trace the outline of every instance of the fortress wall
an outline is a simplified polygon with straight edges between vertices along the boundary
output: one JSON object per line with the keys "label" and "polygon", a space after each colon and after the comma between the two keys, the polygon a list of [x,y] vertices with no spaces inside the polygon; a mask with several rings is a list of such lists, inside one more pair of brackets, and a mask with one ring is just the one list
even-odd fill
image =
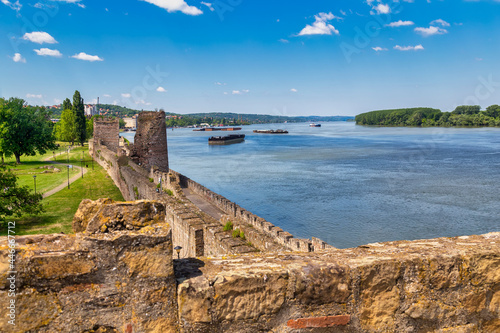
{"label": "fortress wall", "polygon": [[[157,224],[138,231],[120,231],[92,236],[79,233],[75,235],[56,234],[52,235],[16,236],[16,261],[15,265],[16,291],[15,298],[9,296],[10,283],[7,277],[11,276],[8,260],[9,248],[7,237],[0,237],[0,301],[4,305],[0,306],[0,332],[147,332],[155,333],[178,332],[177,314],[176,283],[173,266],[171,229],[165,224]],[[8,324],[8,304],[15,299],[16,317],[15,326]]]}
{"label": "fortress wall", "polygon": [[203,259],[203,261],[177,262],[175,268],[177,278],[182,282],[178,286],[179,321],[182,332],[350,332],[376,333],[391,332],[432,333],[500,332],[500,232],[484,235],[414,241],[380,243],[326,253],[263,254],[246,255],[230,258]]}
{"label": "fortress wall", "polygon": [[94,141],[96,145],[104,145],[108,147],[112,151],[117,151],[119,147],[119,119],[113,119],[112,120],[106,119],[99,119],[95,118],[93,124]]}
{"label": "fortress wall", "polygon": [[[243,228],[245,225],[250,226],[260,233],[260,237],[253,237],[250,241],[259,248],[266,249],[274,242],[283,246],[288,250],[302,252],[310,252],[333,249],[333,247],[317,238],[311,240],[294,238],[291,234],[285,231],[262,218],[246,210],[222,196],[212,191],[183,175],[171,170],[171,173],[175,175],[182,186],[188,188],[204,198],[226,213],[234,224]],[[273,241],[268,243],[267,236]]]}

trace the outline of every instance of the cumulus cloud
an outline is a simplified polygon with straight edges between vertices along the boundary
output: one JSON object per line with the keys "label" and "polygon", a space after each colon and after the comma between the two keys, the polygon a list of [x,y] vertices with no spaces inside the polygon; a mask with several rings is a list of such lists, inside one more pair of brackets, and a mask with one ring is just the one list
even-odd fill
{"label": "cumulus cloud", "polygon": [[298,36],[309,35],[330,35],[334,34],[339,35],[339,31],[332,25],[327,22],[339,17],[337,17],[331,13],[324,13],[322,12],[315,16],[315,22],[311,25],[307,25],[299,32]]}
{"label": "cumulus cloud", "polygon": [[203,2],[202,0],[201,4],[206,6],[210,9],[209,10],[213,12],[214,11],[216,10],[213,8],[213,4],[211,3]]}
{"label": "cumulus cloud", "polygon": [[1,2],[10,8],[16,11],[21,11],[19,10],[23,7],[22,6],[17,0],[15,3],[13,3],[7,0],[1,0]]}
{"label": "cumulus cloud", "polygon": [[378,47],[372,47],[373,50],[377,52],[383,51],[387,51],[388,49],[380,47],[376,46]]}
{"label": "cumulus cloud", "polygon": [[28,93],[27,95],[26,93],[26,98],[33,98],[42,99],[43,97],[43,95],[39,94],[32,94]]}
{"label": "cumulus cloud", "polygon": [[25,33],[22,39],[27,40],[36,43],[41,44],[45,43],[50,44],[54,44],[58,43],[51,35],[46,32],[38,31],[39,32]]}
{"label": "cumulus cloud", "polygon": [[414,31],[426,37],[434,35],[440,35],[448,33],[449,32],[445,29],[433,26],[431,26],[428,28],[418,27],[414,29]]}
{"label": "cumulus cloud", "polygon": [[62,57],[62,55],[59,50],[54,49],[42,48],[40,49],[34,49],[34,51],[38,54],[36,55],[45,56],[58,57]]}
{"label": "cumulus cloud", "polygon": [[76,59],[93,62],[96,61],[103,61],[103,59],[96,55],[90,55],[83,52],[81,52],[72,56],[71,57]]}
{"label": "cumulus cloud", "polygon": [[130,98],[131,96],[131,94],[129,93],[123,93],[120,95],[124,98]]}
{"label": "cumulus cloud", "polygon": [[424,50],[424,48],[420,43],[419,45],[413,46],[402,46],[396,45],[394,48],[394,49],[402,51],[413,51]]}
{"label": "cumulus cloud", "polygon": [[373,11],[371,13],[372,15],[379,14],[377,15],[383,14],[387,14],[391,13],[391,9],[389,5],[388,4],[384,4],[380,3],[375,6],[371,7],[373,8]]}
{"label": "cumulus cloud", "polygon": [[440,25],[444,27],[449,27],[450,25],[449,23],[441,19],[438,19],[433,21],[429,24],[434,25]]}
{"label": "cumulus cloud", "polygon": [[385,25],[389,27],[394,27],[409,26],[414,25],[414,22],[410,21],[405,21],[400,20],[398,21],[389,23]]}
{"label": "cumulus cloud", "polygon": [[170,13],[178,11],[188,15],[199,15],[203,13],[201,10],[194,6],[190,6],[183,0],[141,0],[150,3],[166,10]]}
{"label": "cumulus cloud", "polygon": [[14,62],[26,63],[26,59],[19,53],[15,53],[15,54],[12,58]]}
{"label": "cumulus cloud", "polygon": [[241,90],[233,90],[232,93],[234,95],[239,95],[248,93],[250,91],[247,89],[242,89],[244,90],[239,91]]}
{"label": "cumulus cloud", "polygon": [[168,91],[164,88],[160,86],[155,90],[158,92],[165,92]]}
{"label": "cumulus cloud", "polygon": [[294,88],[291,88],[290,91],[296,93],[294,92],[298,92],[298,90]]}

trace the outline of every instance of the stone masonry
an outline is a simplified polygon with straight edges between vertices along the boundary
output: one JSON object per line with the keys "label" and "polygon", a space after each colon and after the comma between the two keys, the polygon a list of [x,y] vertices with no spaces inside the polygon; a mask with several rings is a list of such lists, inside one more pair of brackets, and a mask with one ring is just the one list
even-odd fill
{"label": "stone masonry", "polygon": [[132,150],[131,157],[140,165],[146,168],[154,167],[156,169],[163,171],[168,172],[169,168],[168,161],[168,153],[166,131],[165,114],[163,111],[159,112],[143,112],[139,113],[137,124],[137,129],[134,141],[134,145]]}
{"label": "stone masonry", "polygon": [[108,147],[111,151],[116,152],[119,147],[119,119],[98,119],[94,118],[94,124],[93,122],[94,132],[94,145],[103,145]]}

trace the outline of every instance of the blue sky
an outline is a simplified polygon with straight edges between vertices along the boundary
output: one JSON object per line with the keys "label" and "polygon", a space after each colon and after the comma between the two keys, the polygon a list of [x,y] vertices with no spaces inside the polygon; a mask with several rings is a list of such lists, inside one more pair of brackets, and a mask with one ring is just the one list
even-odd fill
{"label": "blue sky", "polygon": [[354,115],[375,109],[427,106],[449,111],[462,104],[479,104],[484,108],[492,104],[500,104],[500,1],[490,0],[467,1],[463,0],[282,1],[238,0],[134,0],[112,1],[72,0],[44,1],[0,0],[0,97],[22,97],[31,104],[56,105],[78,89],[88,104],[100,97],[101,102],[148,110],[159,108],[178,113],[211,112],[255,113],[281,115]]}

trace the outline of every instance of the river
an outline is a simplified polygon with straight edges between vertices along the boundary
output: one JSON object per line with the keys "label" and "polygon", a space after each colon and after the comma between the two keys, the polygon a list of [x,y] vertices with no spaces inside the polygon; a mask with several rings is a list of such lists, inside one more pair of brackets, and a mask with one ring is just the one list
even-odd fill
{"label": "river", "polygon": [[[487,233],[500,230],[500,128],[389,128],[357,126],[352,122],[329,122],[316,129],[305,123],[244,126],[242,131],[236,132],[246,134],[244,143],[222,146],[209,146],[206,139],[213,135],[226,135],[228,132],[195,132],[190,129],[167,130],[170,167],[300,238],[317,237],[338,248],[347,248],[375,242],[422,239]],[[288,135],[253,134],[253,129],[288,129]],[[129,132],[122,135],[132,142],[134,133]]]}

